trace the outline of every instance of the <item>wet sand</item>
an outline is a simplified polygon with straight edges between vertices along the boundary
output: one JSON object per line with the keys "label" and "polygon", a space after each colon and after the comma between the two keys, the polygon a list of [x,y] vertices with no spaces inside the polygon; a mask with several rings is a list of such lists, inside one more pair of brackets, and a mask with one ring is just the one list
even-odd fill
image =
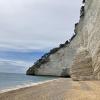
{"label": "wet sand", "polygon": [[100,81],[72,81],[71,79],[61,78],[56,80],[55,80],[41,84],[36,85],[28,87],[21,88],[16,90],[8,91],[10,92],[5,92],[0,94],[0,100],[100,100]]}

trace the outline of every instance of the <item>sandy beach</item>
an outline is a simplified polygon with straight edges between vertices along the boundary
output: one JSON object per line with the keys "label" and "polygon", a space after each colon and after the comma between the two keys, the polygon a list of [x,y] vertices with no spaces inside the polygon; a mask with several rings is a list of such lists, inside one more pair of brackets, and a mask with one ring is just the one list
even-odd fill
{"label": "sandy beach", "polygon": [[9,92],[0,93],[0,100],[100,100],[100,84],[99,86],[100,82],[98,81],[72,81],[71,79],[61,78],[59,79],[55,79],[57,80],[50,81],[43,83],[31,86],[20,88],[15,90],[7,91]]}

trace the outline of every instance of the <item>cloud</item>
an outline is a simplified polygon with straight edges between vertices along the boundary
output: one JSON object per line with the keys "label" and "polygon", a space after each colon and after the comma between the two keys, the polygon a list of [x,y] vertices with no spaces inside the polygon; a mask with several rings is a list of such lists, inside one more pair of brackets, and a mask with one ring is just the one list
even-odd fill
{"label": "cloud", "polygon": [[11,72],[16,73],[25,73],[28,68],[33,65],[35,61],[41,57],[41,56],[45,53],[40,51],[26,52],[21,52],[13,51],[15,52],[11,51],[1,51],[0,54],[0,72],[6,72],[13,73]]}
{"label": "cloud", "polygon": [[27,69],[31,66],[32,66],[33,62],[20,61],[14,60],[16,61],[12,60],[0,59],[0,72],[14,73],[25,73]]}
{"label": "cloud", "polygon": [[54,47],[61,43],[62,43],[68,39],[73,33],[74,27],[74,23],[78,21],[79,17],[79,12],[81,1],[81,0],[38,0],[0,0],[0,50],[3,51],[23,51],[23,52],[35,50],[46,50],[46,49]]}
{"label": "cloud", "polygon": [[81,0],[0,0],[0,71],[2,72],[6,72],[25,73],[26,69],[34,63],[43,53],[48,51],[49,49],[59,45],[59,44],[64,42],[68,39],[74,34],[73,29],[74,31],[74,23],[76,23],[79,19],[80,8],[81,4]]}
{"label": "cloud", "polygon": [[15,60],[13,61],[18,60],[16,61],[20,60],[26,62],[24,61],[28,62],[26,61],[33,62],[35,60],[39,59],[42,55],[43,57],[43,54],[47,52],[43,51],[45,52],[40,51],[26,52],[19,52],[13,51],[15,52],[9,51],[5,51],[7,52],[2,51],[4,52],[0,52],[0,58],[4,59]]}

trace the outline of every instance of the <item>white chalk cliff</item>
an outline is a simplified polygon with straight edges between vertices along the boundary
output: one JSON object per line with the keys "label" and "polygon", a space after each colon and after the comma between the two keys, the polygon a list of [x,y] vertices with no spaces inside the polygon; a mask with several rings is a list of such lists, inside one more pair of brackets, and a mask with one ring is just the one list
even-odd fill
{"label": "white chalk cliff", "polygon": [[62,76],[71,76],[73,80],[81,80],[100,79],[100,0],[83,0],[84,6],[81,7],[81,12],[80,19],[79,23],[75,24],[75,35],[71,38],[70,42],[66,41],[66,43],[61,45],[59,47],[52,50],[48,53],[46,54],[31,67],[27,70],[27,74],[30,75],[43,75]]}

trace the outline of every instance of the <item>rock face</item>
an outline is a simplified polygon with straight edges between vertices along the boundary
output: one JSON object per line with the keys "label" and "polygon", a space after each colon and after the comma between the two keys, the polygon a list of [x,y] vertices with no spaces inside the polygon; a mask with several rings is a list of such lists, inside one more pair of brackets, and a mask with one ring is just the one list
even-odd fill
{"label": "rock face", "polygon": [[[27,74],[30,75],[47,75],[56,76],[60,76],[69,77],[70,75],[70,66],[74,56],[77,48],[79,47],[80,43],[81,39],[80,41],[80,36],[78,35],[73,35],[73,37],[69,40],[71,41],[66,41],[65,43],[60,45],[58,48],[53,48],[55,49],[49,50],[51,51],[40,58],[42,59],[39,59],[36,63],[35,61],[34,65],[27,70]],[[75,25],[76,27],[79,25]],[[76,29],[75,31],[77,31]]]}
{"label": "rock face", "polygon": [[70,70],[71,75],[73,80],[89,80],[93,78],[93,74],[92,63],[92,59],[89,53],[86,48],[80,48],[77,52],[74,60]]}
{"label": "rock face", "polygon": [[[86,3],[84,9],[84,16],[85,17],[81,18],[80,23],[78,27],[81,27],[81,30],[79,31],[78,32],[83,35],[81,40],[83,41],[82,48],[85,48],[85,52],[84,49],[80,51],[84,52],[83,53],[84,55],[87,50],[88,53],[87,54],[81,57],[82,54],[79,51],[74,58],[73,63],[71,67],[71,77],[76,80],[82,80],[91,79],[95,79],[99,80],[100,78],[100,22],[99,24],[100,20],[100,1],[98,0],[87,0],[85,1]],[[81,47],[80,47],[77,50],[78,52]],[[87,57],[88,55],[88,59]],[[78,59],[79,57],[79,61]],[[82,60],[84,61],[81,61]]]}
{"label": "rock face", "polygon": [[33,66],[28,69],[27,74],[30,75],[44,75],[63,76],[71,76],[73,80],[81,80],[100,79],[100,0],[83,0],[83,2],[85,6],[82,6],[80,12],[80,19],[79,23],[75,24],[75,32],[76,34],[71,38],[69,42],[67,40],[65,44],[59,45],[61,46],[52,50],[41,58],[41,59],[36,62]]}

